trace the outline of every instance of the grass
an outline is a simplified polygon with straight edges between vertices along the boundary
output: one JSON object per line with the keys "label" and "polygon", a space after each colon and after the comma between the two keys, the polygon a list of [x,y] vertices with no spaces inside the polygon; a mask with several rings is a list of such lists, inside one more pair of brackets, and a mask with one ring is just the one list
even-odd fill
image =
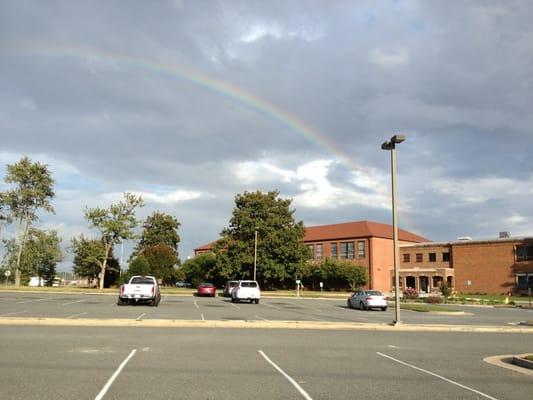
{"label": "grass", "polygon": [[455,309],[450,307],[430,304],[422,303],[401,303],[401,309],[419,312],[461,312],[462,310]]}
{"label": "grass", "polygon": [[531,355],[527,355],[524,357],[526,360],[533,361],[533,354],[529,354]]}

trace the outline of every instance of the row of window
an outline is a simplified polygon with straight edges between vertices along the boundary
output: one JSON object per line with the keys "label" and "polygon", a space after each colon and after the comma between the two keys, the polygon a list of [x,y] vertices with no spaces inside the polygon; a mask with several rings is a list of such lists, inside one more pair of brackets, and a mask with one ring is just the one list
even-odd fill
{"label": "row of window", "polygon": [[[441,261],[445,262],[449,262],[450,260],[450,253],[448,252],[445,252],[441,253]],[[432,252],[434,253],[428,253],[428,261],[431,262],[437,262],[437,253]],[[415,262],[424,262],[424,260],[423,253],[416,253],[415,256]],[[411,254],[405,253],[407,254],[403,254],[403,263],[407,263],[411,262]]]}
{"label": "row of window", "polygon": [[[350,242],[330,243],[330,257],[333,259],[355,259],[355,242]],[[308,244],[308,248],[310,249],[313,259],[322,259],[324,256],[323,246],[322,242],[317,244]],[[357,257],[361,259],[361,258],[365,258],[366,254],[365,241],[357,241]]]}

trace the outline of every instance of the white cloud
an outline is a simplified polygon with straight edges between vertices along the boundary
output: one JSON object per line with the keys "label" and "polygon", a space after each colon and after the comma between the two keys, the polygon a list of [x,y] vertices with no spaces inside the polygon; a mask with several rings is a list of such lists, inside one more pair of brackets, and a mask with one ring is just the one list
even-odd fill
{"label": "white cloud", "polygon": [[[181,202],[197,199],[201,197],[213,197],[213,195],[198,191],[182,190],[178,189],[173,191],[167,192],[159,191],[161,192],[137,191],[133,190],[129,192],[142,197],[145,203],[153,203],[163,205],[170,205]],[[123,192],[111,192],[103,195],[105,202],[110,204],[123,200]]]}
{"label": "white cloud", "polygon": [[268,37],[278,40],[284,38],[293,39],[295,38],[310,42],[318,40],[324,37],[324,29],[320,26],[312,29],[307,27],[298,27],[291,29],[286,29],[278,23],[262,23],[258,24],[255,24],[251,26],[241,35],[240,40],[245,43],[251,43],[262,39]]}
{"label": "white cloud", "polygon": [[391,52],[387,52],[380,48],[374,48],[369,51],[368,54],[371,62],[381,67],[390,67],[403,66],[409,62],[409,52],[406,47],[402,46],[397,48]]}

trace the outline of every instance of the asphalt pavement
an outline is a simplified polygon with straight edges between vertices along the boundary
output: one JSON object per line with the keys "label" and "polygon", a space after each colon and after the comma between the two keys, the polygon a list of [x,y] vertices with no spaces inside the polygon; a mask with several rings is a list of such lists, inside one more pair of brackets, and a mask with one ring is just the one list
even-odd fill
{"label": "asphalt pavement", "polygon": [[[387,311],[373,310],[367,311],[348,309],[345,300],[289,298],[262,298],[260,304],[239,303],[233,304],[228,298],[218,297],[213,298],[188,296],[164,295],[158,308],[145,305],[131,306],[116,306],[117,295],[93,294],[31,293],[25,292],[0,292],[0,318],[54,318],[77,319],[97,319],[118,318],[138,320],[160,319],[166,320],[279,321],[353,322],[364,323],[390,323],[394,318],[394,310],[391,306]],[[408,324],[435,324],[508,326],[517,325],[522,321],[533,320],[533,311],[529,309],[481,307],[451,305],[449,309],[460,309],[462,313],[455,315],[445,315],[402,310],[402,321]]]}
{"label": "asphalt pavement", "polygon": [[500,354],[520,353],[532,346],[531,335],[453,333],[320,331],[217,329],[39,327],[3,326],[0,332],[0,389],[3,399],[206,399],[368,399],[402,399],[429,398],[433,400],[448,399],[529,399],[533,390],[533,379],[529,376],[494,366],[483,361],[485,357]]}

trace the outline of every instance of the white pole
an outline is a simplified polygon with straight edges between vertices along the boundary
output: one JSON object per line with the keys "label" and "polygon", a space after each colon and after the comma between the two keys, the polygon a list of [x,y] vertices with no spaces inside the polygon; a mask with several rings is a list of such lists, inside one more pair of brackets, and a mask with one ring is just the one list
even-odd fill
{"label": "white pole", "polygon": [[399,280],[398,267],[399,262],[398,241],[397,212],[396,195],[396,161],[395,146],[393,143],[391,153],[392,197],[392,206],[393,228],[393,243],[394,269],[395,291],[395,319],[394,323],[401,323],[400,314]]}

